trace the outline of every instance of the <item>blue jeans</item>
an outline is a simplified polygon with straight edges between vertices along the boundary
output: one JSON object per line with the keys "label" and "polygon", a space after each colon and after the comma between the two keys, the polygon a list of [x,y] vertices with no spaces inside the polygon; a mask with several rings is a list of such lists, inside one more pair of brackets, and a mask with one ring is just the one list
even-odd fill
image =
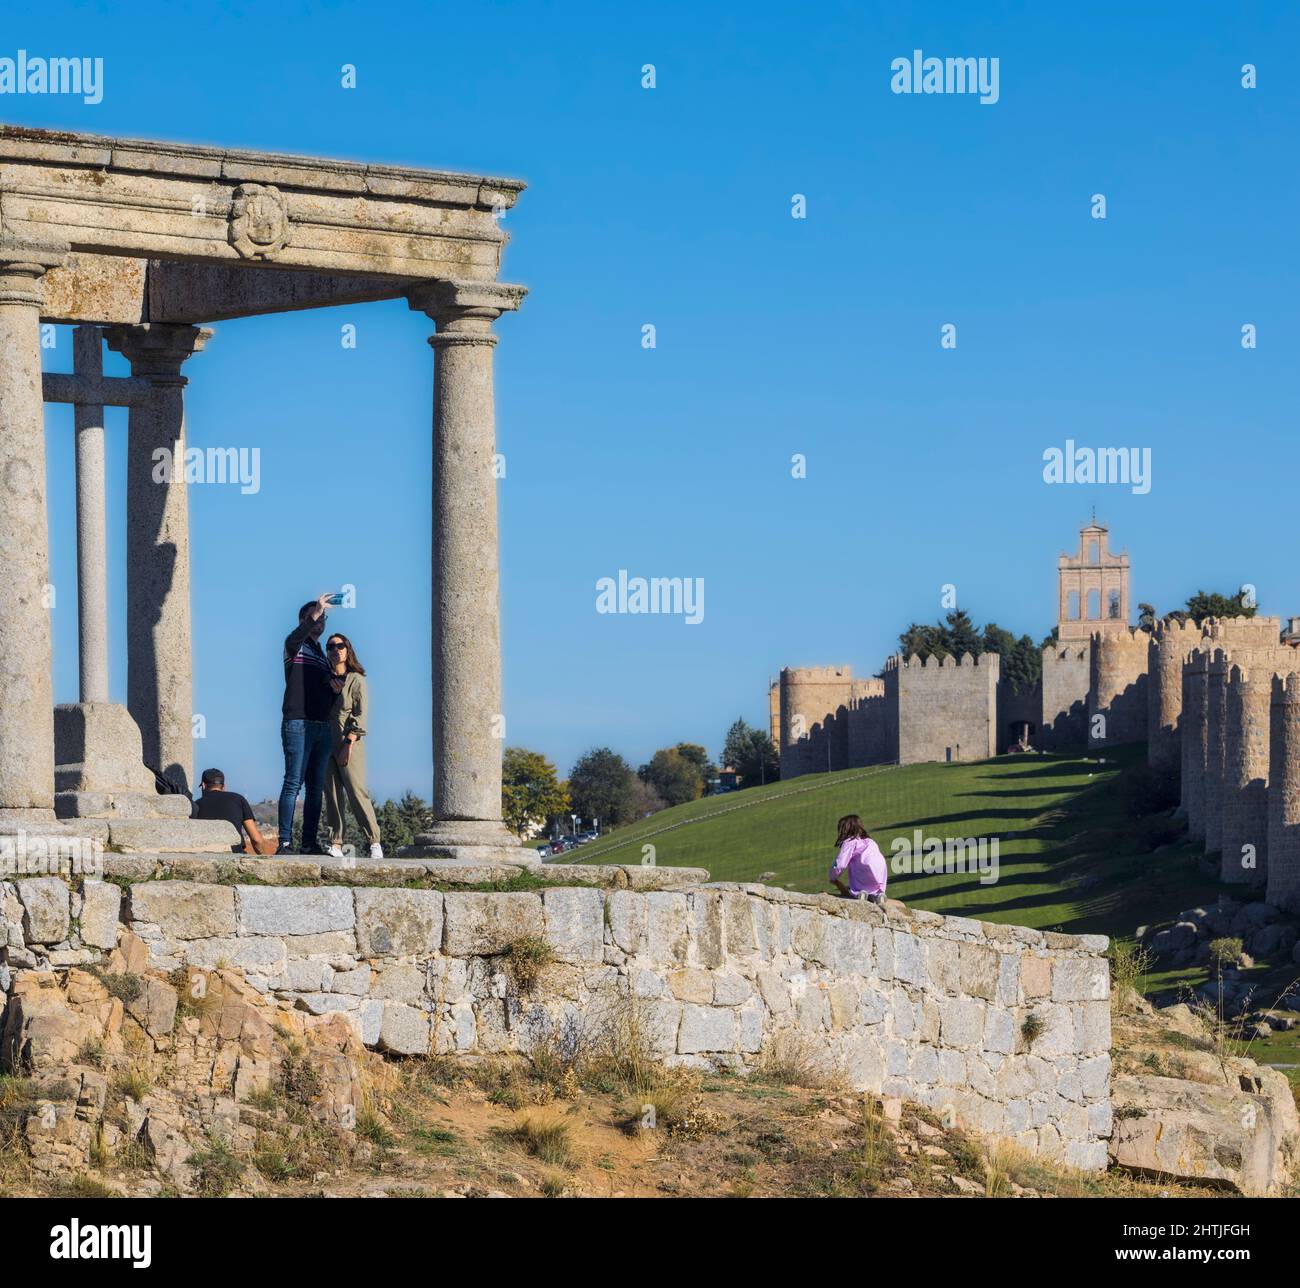
{"label": "blue jeans", "polygon": [[331,749],[331,734],[329,724],[323,721],[282,720],[282,740],[285,762],[285,773],[278,805],[278,850],[285,851],[291,849],[294,810],[299,789],[305,787],[302,846],[304,853],[317,849],[324,783]]}

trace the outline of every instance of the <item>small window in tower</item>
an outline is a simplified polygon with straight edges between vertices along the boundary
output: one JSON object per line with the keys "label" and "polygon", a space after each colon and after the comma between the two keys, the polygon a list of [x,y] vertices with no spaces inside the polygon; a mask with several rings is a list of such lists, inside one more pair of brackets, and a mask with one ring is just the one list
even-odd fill
{"label": "small window in tower", "polygon": [[1087,594],[1087,620],[1100,620],[1100,591],[1097,589],[1090,589]]}
{"label": "small window in tower", "polygon": [[1080,616],[1080,603],[1078,591],[1068,591],[1067,601],[1066,620],[1078,620]]}
{"label": "small window in tower", "polygon": [[1120,592],[1116,589],[1109,590],[1108,603],[1108,615],[1111,620],[1118,620],[1120,617]]}

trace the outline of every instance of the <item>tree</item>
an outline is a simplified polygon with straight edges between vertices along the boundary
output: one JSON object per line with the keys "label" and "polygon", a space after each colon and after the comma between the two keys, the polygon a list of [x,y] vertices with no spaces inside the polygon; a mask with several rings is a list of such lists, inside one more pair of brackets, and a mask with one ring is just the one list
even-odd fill
{"label": "tree", "polygon": [[521,838],[533,835],[552,817],[565,813],[569,807],[569,792],[558,779],[555,766],[540,753],[520,747],[509,747],[504,752],[502,766],[502,817],[508,828]]}
{"label": "tree", "polygon": [[623,757],[607,747],[599,747],[586,752],[574,765],[568,784],[572,808],[583,818],[599,818],[604,826],[616,826],[630,820],[633,816],[635,775]]}
{"label": "tree", "polygon": [[1156,612],[1154,606],[1148,603],[1142,602],[1138,606],[1139,611],[1138,628],[1148,632],[1153,632],[1155,628]]}
{"label": "tree", "polygon": [[703,746],[683,742],[676,745],[676,749],[682,756],[696,766],[699,775],[701,786],[701,793],[707,790],[709,782],[717,776],[718,771],[717,766],[710,761],[707,751]]}
{"label": "tree", "polygon": [[689,802],[702,795],[702,784],[698,765],[688,759],[676,748],[658,750],[649,763],[638,769],[638,778],[651,785],[662,799],[670,806]]}
{"label": "tree", "polygon": [[1199,627],[1207,617],[1254,617],[1257,611],[1254,604],[1246,604],[1246,592],[1240,591],[1231,597],[1199,590],[1186,601],[1186,611],[1177,610],[1166,615],[1166,620],[1186,621],[1189,617]]}
{"label": "tree", "polygon": [[637,777],[633,780],[632,803],[632,819],[640,819],[652,814],[665,807],[665,802],[652,785]]}
{"label": "tree", "polygon": [[952,652],[947,628],[941,625],[928,625],[913,623],[899,636],[899,650],[905,658],[915,655],[923,660],[933,656],[941,659]]}
{"label": "tree", "polygon": [[958,610],[948,613],[946,619],[949,651],[955,655],[970,654],[977,657],[982,653],[982,643],[980,635],[966,610]]}
{"label": "tree", "polygon": [[742,718],[735,721],[728,731],[722,757],[723,765],[737,771],[745,787],[779,780],[779,757],[768,732],[750,726]]}
{"label": "tree", "polygon": [[1000,657],[1000,676],[1009,681],[1014,693],[1026,692],[1041,682],[1042,670],[1041,648],[1035,646],[1030,636],[1024,634],[1018,639],[1010,632],[991,622],[984,627],[981,643],[984,653],[997,653]]}

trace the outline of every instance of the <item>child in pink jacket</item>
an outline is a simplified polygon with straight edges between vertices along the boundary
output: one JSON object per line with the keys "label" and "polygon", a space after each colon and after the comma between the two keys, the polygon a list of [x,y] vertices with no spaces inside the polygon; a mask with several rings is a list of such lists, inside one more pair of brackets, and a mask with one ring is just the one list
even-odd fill
{"label": "child in pink jacket", "polygon": [[[857,815],[848,815],[839,820],[837,841],[838,853],[829,873],[829,879],[845,897],[860,899],[865,898],[874,903],[883,903],[887,879],[887,866],[885,858],[877,845],[869,836]],[[846,886],[843,875],[847,871],[848,882]]]}

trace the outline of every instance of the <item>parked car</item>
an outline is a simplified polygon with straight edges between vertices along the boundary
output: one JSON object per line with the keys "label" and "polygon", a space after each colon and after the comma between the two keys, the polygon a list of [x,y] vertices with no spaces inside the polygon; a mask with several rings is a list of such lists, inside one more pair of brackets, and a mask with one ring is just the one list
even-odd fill
{"label": "parked car", "polygon": [[549,843],[541,846],[537,847],[536,852],[539,858],[544,860],[552,855],[554,849]]}

